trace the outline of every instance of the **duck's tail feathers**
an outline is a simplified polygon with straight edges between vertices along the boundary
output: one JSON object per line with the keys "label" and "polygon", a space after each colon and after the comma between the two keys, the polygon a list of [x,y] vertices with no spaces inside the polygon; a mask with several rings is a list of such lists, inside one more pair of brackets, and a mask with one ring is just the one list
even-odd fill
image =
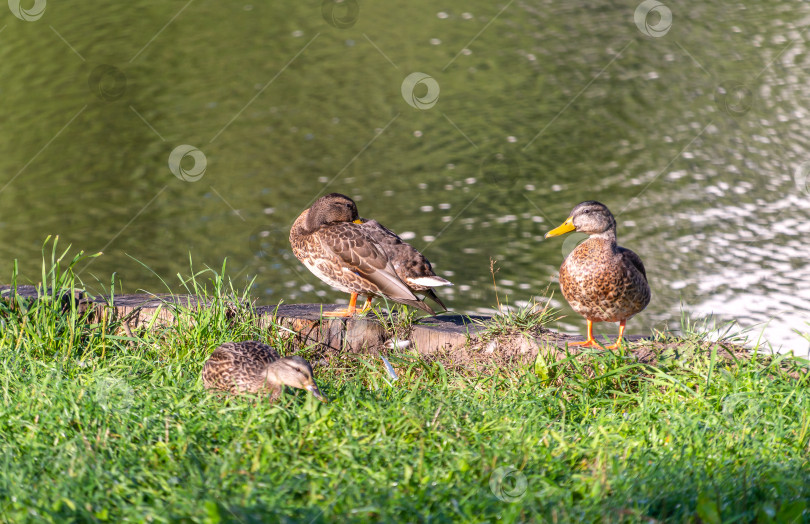
{"label": "duck's tail feathers", "polygon": [[443,278],[434,275],[434,276],[419,277],[413,278],[407,278],[408,282],[415,285],[430,287],[452,286],[453,284],[449,281]]}
{"label": "duck's tail feathers", "polygon": [[424,301],[418,300],[405,300],[397,299],[397,302],[413,307],[420,309],[432,315],[436,314],[434,310],[428,305]]}
{"label": "duck's tail feathers", "polygon": [[429,289],[423,292],[425,296],[429,298],[441,306],[444,311],[448,311],[448,308],[446,306],[440,299],[432,289]]}

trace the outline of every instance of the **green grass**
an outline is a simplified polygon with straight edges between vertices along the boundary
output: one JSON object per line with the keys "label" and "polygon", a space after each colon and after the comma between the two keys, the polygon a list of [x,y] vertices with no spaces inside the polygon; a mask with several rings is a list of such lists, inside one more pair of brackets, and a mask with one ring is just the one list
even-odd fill
{"label": "green grass", "polygon": [[[524,369],[502,369],[483,374],[452,372],[437,362],[427,362],[403,351],[390,358],[400,377],[392,384],[380,359],[347,355],[315,370],[317,380],[332,402],[324,405],[303,392],[289,392],[275,405],[249,398],[225,398],[204,392],[199,375],[206,357],[222,341],[256,338],[276,343],[283,354],[297,351],[317,361],[317,349],[284,347],[278,331],[260,333],[252,325],[244,294],[231,289],[221,271],[206,269],[185,281],[212,300],[212,307],[183,312],[177,325],[124,337],[115,323],[89,324],[71,303],[45,299],[32,304],[0,302],[0,396],[0,521],[295,522],[347,521],[476,522],[785,522],[810,520],[809,405],[807,361],[789,357],[746,359],[731,363],[699,349],[707,343],[700,333],[687,334],[681,345],[692,349],[648,367],[618,354],[595,352]],[[53,286],[75,285],[69,260],[57,256],[43,266],[57,269],[42,279]]]}
{"label": "green grass", "polygon": [[[518,334],[530,335],[535,334],[541,328],[562,318],[558,310],[551,306],[551,296],[547,297],[542,303],[534,297],[523,306],[513,307],[501,304],[498,292],[496,276],[499,270],[497,263],[494,259],[490,259],[490,270],[496,295],[497,307],[498,312],[486,320],[472,319],[474,323],[482,327],[478,334],[483,340],[490,340],[497,337]],[[545,291],[548,295],[548,286]]]}
{"label": "green grass", "polygon": [[550,305],[550,298],[542,304],[533,298],[526,305],[517,307],[500,307],[498,313],[483,321],[473,317],[472,321],[483,328],[479,333],[480,338],[487,339],[518,333],[531,334],[560,318],[558,311]]}

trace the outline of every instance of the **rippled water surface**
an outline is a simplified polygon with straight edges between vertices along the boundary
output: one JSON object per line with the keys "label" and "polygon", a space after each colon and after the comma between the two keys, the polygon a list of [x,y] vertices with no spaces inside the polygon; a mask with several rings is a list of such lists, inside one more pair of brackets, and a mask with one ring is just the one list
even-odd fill
{"label": "rippled water surface", "polygon": [[[41,243],[48,234],[60,234],[60,243],[105,254],[83,268],[81,276],[91,287],[117,273],[124,292],[164,290],[161,277],[174,285],[178,271],[187,275],[189,252],[196,267],[219,267],[226,256],[231,275],[243,284],[255,276],[255,293],[263,301],[332,301],[343,298],[308,273],[291,255],[286,235],[291,222],[316,196],[336,190],[356,198],[362,216],[375,218],[404,236],[432,260],[438,272],[457,284],[441,292],[453,310],[491,311],[496,301],[489,259],[496,259],[498,297],[514,305],[557,288],[555,273],[578,236],[543,240],[544,233],[564,220],[575,203],[592,198],[606,203],[618,218],[620,242],[643,256],[654,293],[649,308],[629,323],[629,333],[679,326],[682,305],[690,313],[737,321],[776,344],[806,355],[809,343],[792,330],[810,331],[810,244],[810,202],[808,5],[798,2],[676,3],[596,2],[510,2],[296,3],[137,0],[129,2],[48,2],[43,12],[24,2],[16,14],[0,4],[0,275],[9,275],[15,258],[26,280],[38,282]],[[581,330],[585,322],[563,304],[562,330]]]}

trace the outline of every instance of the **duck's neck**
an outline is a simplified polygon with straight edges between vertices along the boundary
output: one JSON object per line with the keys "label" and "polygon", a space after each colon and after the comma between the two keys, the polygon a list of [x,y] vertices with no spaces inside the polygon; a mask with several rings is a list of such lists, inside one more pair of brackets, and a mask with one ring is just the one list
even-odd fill
{"label": "duck's neck", "polygon": [[275,361],[267,366],[265,373],[265,382],[268,384],[277,385],[281,385],[281,381],[277,373],[278,365],[277,366],[278,361]]}
{"label": "duck's neck", "polygon": [[611,228],[603,232],[590,235],[590,239],[596,240],[606,244],[614,248],[616,247],[617,243],[616,231],[615,228]]}

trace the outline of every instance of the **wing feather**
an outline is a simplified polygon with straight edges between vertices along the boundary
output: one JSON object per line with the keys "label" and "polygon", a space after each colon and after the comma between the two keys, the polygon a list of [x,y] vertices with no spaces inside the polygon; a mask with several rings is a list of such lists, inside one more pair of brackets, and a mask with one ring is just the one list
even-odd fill
{"label": "wing feather", "polygon": [[419,300],[408,287],[397,275],[390,261],[368,236],[364,234],[356,224],[348,223],[340,223],[321,230],[320,239],[321,245],[325,252],[330,253],[356,274],[370,282],[379,289],[382,294],[395,300],[410,303]]}
{"label": "wing feather", "polygon": [[641,259],[636,253],[629,249],[621,247],[619,247],[619,251],[624,259],[632,263],[632,265],[643,275],[645,282],[647,279],[645,268]]}

